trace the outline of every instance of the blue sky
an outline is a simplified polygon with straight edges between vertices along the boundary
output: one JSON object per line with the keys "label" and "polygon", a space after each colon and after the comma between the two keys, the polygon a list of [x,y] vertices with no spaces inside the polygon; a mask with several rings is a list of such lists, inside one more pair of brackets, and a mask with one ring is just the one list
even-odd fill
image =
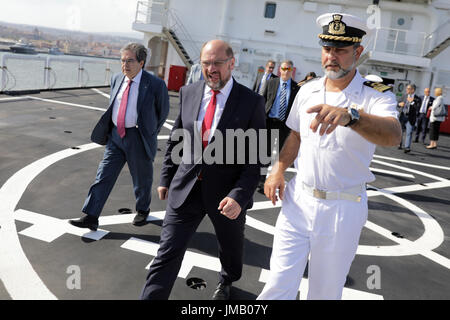
{"label": "blue sky", "polygon": [[[136,5],[139,0],[12,0],[8,1],[2,1],[0,13],[0,21],[34,25],[88,32],[116,32],[133,33],[131,26],[135,17]],[[141,33],[135,32],[135,36],[142,36]]]}

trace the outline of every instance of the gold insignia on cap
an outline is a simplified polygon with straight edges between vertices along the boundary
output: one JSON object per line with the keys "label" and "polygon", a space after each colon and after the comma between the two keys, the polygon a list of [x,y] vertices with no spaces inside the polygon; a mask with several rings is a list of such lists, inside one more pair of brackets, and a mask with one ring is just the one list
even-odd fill
{"label": "gold insignia on cap", "polygon": [[340,35],[345,34],[346,31],[345,30],[346,24],[341,21],[341,20],[343,16],[338,14],[334,14],[336,15],[333,15],[333,22],[332,20],[329,24],[328,33],[334,35]]}

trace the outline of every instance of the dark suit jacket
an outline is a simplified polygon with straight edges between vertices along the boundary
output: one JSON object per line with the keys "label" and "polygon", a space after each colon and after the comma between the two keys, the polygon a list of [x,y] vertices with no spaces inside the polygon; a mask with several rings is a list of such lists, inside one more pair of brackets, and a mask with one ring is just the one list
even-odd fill
{"label": "dark suit jacket", "polygon": [[[259,91],[259,86],[261,82],[262,78],[265,73],[263,71],[262,73],[258,73],[257,77],[254,83],[252,91],[257,92]],[[269,80],[274,79],[279,77],[273,73],[272,73],[269,79]]]}
{"label": "dark suit jacket", "polygon": [[[178,208],[183,204],[198,178],[201,171],[202,183],[202,191],[204,203],[211,212],[217,209],[221,200],[227,196],[237,201],[243,211],[253,206],[253,194],[257,186],[260,175],[260,162],[253,164],[249,163],[249,151],[257,153],[257,149],[250,149],[250,143],[245,143],[244,149],[235,147],[227,147],[226,129],[253,129],[257,130],[265,128],[264,101],[263,97],[253,92],[233,79],[234,83],[218,125],[210,142],[203,152],[210,152],[219,130],[222,134],[223,138],[223,164],[218,163],[208,164],[198,158],[194,160],[195,145],[201,150],[201,141],[199,135],[193,132],[198,132],[196,123],[200,108],[205,84],[204,80],[182,87],[179,94],[180,98],[180,112],[174,124],[171,136],[168,140],[166,152],[161,173],[160,186],[169,187],[168,202],[172,208]],[[179,140],[174,138],[177,129],[184,129],[181,135],[182,145],[183,161],[177,164],[173,162],[172,151],[179,154]],[[247,155],[244,164],[236,163],[236,157],[245,153]],[[230,156],[233,151],[233,164],[227,164],[227,155]],[[254,142],[251,147],[255,147]]]}
{"label": "dark suit jacket", "polygon": [[[434,97],[430,96],[429,95],[429,99],[427,104],[425,113],[427,113],[428,109],[432,106],[434,99]],[[422,105],[423,99],[424,101],[425,96],[421,96],[420,99],[421,99],[421,103],[419,107],[417,109],[417,116],[420,112],[420,109]]]}
{"label": "dark suit jacket", "polygon": [[[169,113],[169,102],[168,91],[164,81],[143,70],[139,88],[137,104],[137,123],[136,127],[139,131],[147,154],[153,160],[157,150],[157,136]],[[102,116],[96,125],[91,135],[91,140],[96,143],[103,145],[107,143],[109,134],[113,126],[112,119],[112,111],[115,100],[125,76],[124,74],[120,73],[113,76],[111,80],[111,92],[109,106],[107,110]]]}
{"label": "dark suit jacket", "polygon": [[[275,101],[278,89],[280,85],[280,78],[270,79],[263,94],[266,101],[265,109],[267,117]],[[286,122],[288,116],[295,98],[296,94],[298,93],[299,89],[296,82],[291,79],[291,84],[290,95],[287,108],[286,115],[284,122]]]}
{"label": "dark suit jacket", "polygon": [[[410,124],[414,126],[416,122],[417,115],[420,109],[422,101],[418,96],[414,94],[414,98],[413,102],[410,103],[410,106],[408,116],[408,120]],[[402,100],[405,104],[406,107],[407,99],[408,95],[407,94],[403,100]],[[403,108],[398,106],[398,111],[401,112],[402,112]]]}

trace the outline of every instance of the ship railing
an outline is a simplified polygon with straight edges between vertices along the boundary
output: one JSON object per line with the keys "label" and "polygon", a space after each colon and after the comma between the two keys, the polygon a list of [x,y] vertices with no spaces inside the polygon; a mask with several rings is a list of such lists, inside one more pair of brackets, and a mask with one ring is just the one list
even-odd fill
{"label": "ship railing", "polygon": [[168,8],[167,1],[139,1],[137,4],[135,23],[152,24],[161,26],[174,32],[193,61],[198,62],[200,58],[200,48],[194,40],[187,29],[184,25],[176,10]]}
{"label": "ship railing", "polygon": [[369,42],[368,49],[372,51],[376,51],[397,54],[422,57],[424,54],[426,43],[426,32],[418,32],[406,30],[390,28],[377,28],[374,33],[373,40]]}
{"label": "ship railing", "polygon": [[111,75],[121,71],[119,59],[107,59],[101,60],[97,58],[80,57],[28,55],[22,54],[5,53],[0,56],[0,92],[14,91],[33,90],[61,89],[68,88],[81,88],[110,85]]}
{"label": "ship railing", "polygon": [[424,55],[443,42],[450,37],[450,19],[447,20],[447,21],[442,24],[435,30],[429,34],[425,36]]}

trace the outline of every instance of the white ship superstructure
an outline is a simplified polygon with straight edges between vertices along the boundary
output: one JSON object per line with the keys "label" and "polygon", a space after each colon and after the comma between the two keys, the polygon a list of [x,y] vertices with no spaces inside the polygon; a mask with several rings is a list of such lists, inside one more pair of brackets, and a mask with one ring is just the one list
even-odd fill
{"label": "white ship superstructure", "polygon": [[[320,48],[317,35],[320,31],[315,21],[318,16],[327,12],[342,12],[356,15],[366,20],[372,31],[364,40],[365,51],[360,60],[359,70],[362,75],[376,75],[382,77],[385,84],[394,84],[394,91],[400,100],[407,82],[416,84],[418,94],[422,94],[424,87],[444,86],[444,92],[450,90],[450,38],[450,0],[317,0],[313,1],[293,0],[268,1],[264,0],[161,0],[157,1],[149,0],[138,3],[133,29],[144,33],[144,44],[150,49],[151,53],[148,69],[168,81],[170,65],[190,67],[199,61],[199,54],[202,44],[209,39],[220,38],[228,41],[233,47],[236,57],[236,67],[233,75],[238,82],[250,87],[268,59],[277,60],[277,64],[286,59],[292,60],[296,69],[293,78],[298,81],[302,80],[306,73],[313,71],[319,75],[323,74],[320,61]],[[448,94],[444,96],[446,104],[450,104],[450,98]]]}

